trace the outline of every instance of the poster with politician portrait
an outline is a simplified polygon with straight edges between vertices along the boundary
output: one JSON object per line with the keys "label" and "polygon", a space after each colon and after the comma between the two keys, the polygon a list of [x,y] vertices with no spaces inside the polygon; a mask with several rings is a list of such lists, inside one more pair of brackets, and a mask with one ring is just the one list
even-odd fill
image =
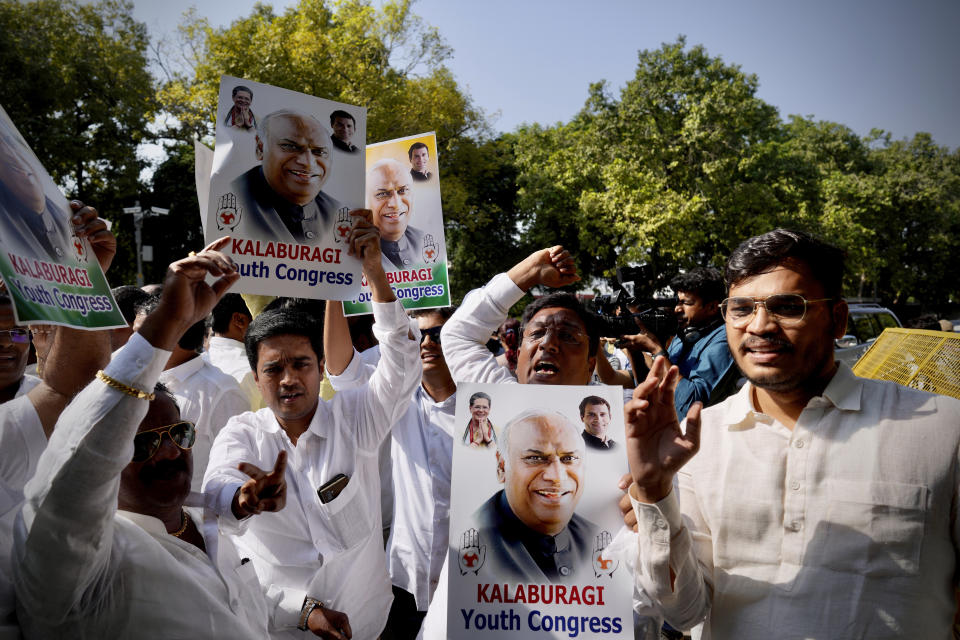
{"label": "poster with politician portrait", "polygon": [[215,150],[209,184],[209,197],[204,228],[207,242],[228,234],[232,241],[223,249],[238,265],[241,277],[233,290],[245,293],[345,300],[354,298],[360,291],[360,261],[348,255],[346,242],[351,226],[350,210],[362,208],[364,197],[364,169],[365,109],[229,76],[222,76],[218,103]]}
{"label": "poster with politician portrait", "polygon": [[16,324],[53,324],[88,329],[124,327],[126,323],[118,309],[102,270],[87,240],[74,235],[72,219],[73,213],[67,201],[1,106],[0,109],[0,250],[0,273],[13,303]]}
{"label": "poster with politician portrait", "polygon": [[627,563],[636,548],[621,520],[618,481],[628,469],[624,446],[622,393],[619,387],[585,386],[458,384],[451,498],[447,598],[447,638],[633,638],[632,600],[633,578]]}
{"label": "poster with politician portrait", "polygon": [[[365,207],[373,212],[373,220],[380,232],[383,265],[394,293],[407,309],[444,307],[450,304],[436,139],[435,133],[431,132],[366,146],[366,161]],[[372,312],[369,287],[364,283],[358,296],[344,303],[345,314],[352,315]]]}

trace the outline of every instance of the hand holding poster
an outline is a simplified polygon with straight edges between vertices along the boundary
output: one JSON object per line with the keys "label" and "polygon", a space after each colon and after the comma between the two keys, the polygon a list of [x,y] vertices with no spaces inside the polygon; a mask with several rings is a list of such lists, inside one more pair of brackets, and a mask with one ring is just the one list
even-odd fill
{"label": "hand holding poster", "polygon": [[347,255],[346,238],[351,225],[350,210],[360,208],[363,202],[365,109],[318,98],[264,84],[223,76],[221,80],[215,150],[205,234],[207,242],[229,234],[232,242],[223,250],[237,262],[241,278],[234,290],[246,293],[349,300],[360,288],[360,263]]}
{"label": "hand holding poster", "polygon": [[451,498],[447,634],[449,638],[490,637],[495,631],[505,638],[633,638],[632,600],[633,580],[626,563],[608,550],[621,525],[618,480],[628,467],[623,448],[622,395],[619,387],[462,384],[458,386],[457,421],[465,427],[454,448]]}
{"label": "hand holding poster", "polygon": [[77,236],[73,223],[74,213],[64,197],[16,129],[4,110],[0,106],[0,249],[0,272],[14,303],[15,321],[19,324],[53,324],[92,329],[125,327],[126,323],[118,309],[102,270],[88,240]]}
{"label": "hand holding poster", "polygon": [[[396,295],[406,309],[444,307],[450,304],[441,200],[437,167],[436,137],[432,132],[367,146],[366,200],[365,207],[373,211],[375,224],[380,231],[384,270]],[[345,314],[352,315],[371,312],[369,287],[365,283],[358,297],[344,303]]]}

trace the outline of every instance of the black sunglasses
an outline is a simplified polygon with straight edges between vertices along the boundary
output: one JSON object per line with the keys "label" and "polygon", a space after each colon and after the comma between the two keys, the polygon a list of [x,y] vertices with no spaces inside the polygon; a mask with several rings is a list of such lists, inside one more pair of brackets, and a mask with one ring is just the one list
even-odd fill
{"label": "black sunglasses", "polygon": [[439,345],[441,342],[441,334],[442,326],[438,326],[436,327],[421,329],[420,345],[422,344],[428,335],[434,343]]}
{"label": "black sunglasses", "polygon": [[160,447],[164,433],[168,434],[174,444],[183,450],[188,450],[194,445],[196,438],[196,429],[194,423],[187,421],[181,421],[176,423],[137,433],[134,438],[134,445],[133,462],[144,462],[153,457]]}

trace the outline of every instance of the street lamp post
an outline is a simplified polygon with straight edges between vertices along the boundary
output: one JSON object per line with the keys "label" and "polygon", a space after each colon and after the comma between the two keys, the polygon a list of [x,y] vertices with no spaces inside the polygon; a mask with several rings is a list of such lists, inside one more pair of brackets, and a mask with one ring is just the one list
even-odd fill
{"label": "street lamp post", "polygon": [[142,261],[142,226],[144,217],[151,216],[168,215],[169,209],[154,207],[147,209],[142,209],[138,200],[133,207],[127,207],[123,208],[123,213],[133,215],[135,230],[135,236],[137,267],[137,286],[141,288],[144,284]]}

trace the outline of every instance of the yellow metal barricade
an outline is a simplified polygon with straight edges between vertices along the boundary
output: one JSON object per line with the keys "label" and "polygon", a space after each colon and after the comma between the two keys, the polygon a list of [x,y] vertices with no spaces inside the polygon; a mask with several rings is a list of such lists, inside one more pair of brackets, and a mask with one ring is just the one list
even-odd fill
{"label": "yellow metal barricade", "polygon": [[874,343],[854,365],[853,370],[856,375],[863,377],[891,381],[907,386],[960,399],[960,333],[898,328],[887,328]]}

